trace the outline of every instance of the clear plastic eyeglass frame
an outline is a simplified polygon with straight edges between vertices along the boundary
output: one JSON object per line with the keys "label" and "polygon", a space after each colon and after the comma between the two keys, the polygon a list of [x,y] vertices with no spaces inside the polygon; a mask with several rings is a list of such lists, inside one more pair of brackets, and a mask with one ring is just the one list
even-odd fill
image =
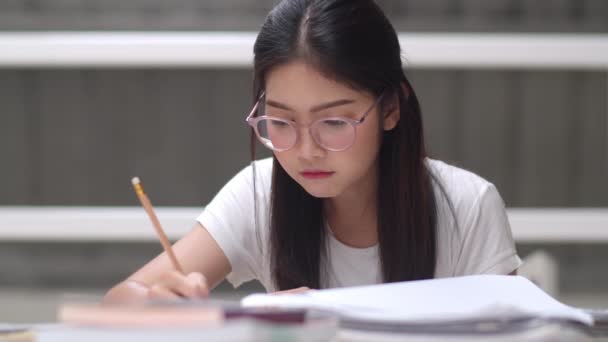
{"label": "clear plastic eyeglass frame", "polygon": [[[266,147],[274,151],[279,152],[287,151],[295,146],[299,138],[299,134],[298,127],[306,127],[314,140],[317,144],[326,150],[336,152],[343,151],[351,147],[356,140],[356,127],[361,124],[382,99],[384,92],[380,95],[358,120],[338,116],[332,117],[326,117],[316,120],[308,125],[300,125],[293,121],[276,117],[264,115],[257,117],[255,115],[265,95],[264,91],[256,102],[249,115],[247,116],[246,121],[253,129],[259,141]],[[284,144],[286,146],[277,147],[270,137],[265,137],[260,131],[259,126],[260,122],[267,122],[270,121],[275,125],[285,125],[293,130],[293,135],[288,143]],[[345,141],[339,144],[329,144],[322,140],[319,127],[324,123],[336,127],[343,124],[348,125],[353,129],[342,134],[348,135]]]}

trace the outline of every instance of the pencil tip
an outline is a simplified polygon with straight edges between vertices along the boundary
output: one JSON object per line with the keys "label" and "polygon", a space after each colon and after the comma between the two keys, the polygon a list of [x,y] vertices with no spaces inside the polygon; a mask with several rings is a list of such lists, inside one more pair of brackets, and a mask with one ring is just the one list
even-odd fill
{"label": "pencil tip", "polygon": [[140,183],[140,181],[139,177],[133,177],[131,181],[133,185],[136,185]]}

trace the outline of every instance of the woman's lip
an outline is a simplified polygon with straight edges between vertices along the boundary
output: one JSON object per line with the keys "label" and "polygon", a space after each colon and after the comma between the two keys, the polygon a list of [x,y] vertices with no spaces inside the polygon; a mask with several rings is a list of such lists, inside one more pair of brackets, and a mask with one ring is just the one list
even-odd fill
{"label": "woman's lip", "polygon": [[321,178],[325,178],[330,176],[335,172],[327,171],[303,171],[302,173],[301,171],[301,175],[306,178],[310,178],[314,179]]}

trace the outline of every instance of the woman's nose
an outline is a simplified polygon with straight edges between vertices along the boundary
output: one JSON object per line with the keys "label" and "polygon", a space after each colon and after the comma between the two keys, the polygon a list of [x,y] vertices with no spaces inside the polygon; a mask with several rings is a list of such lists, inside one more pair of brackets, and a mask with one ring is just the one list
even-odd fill
{"label": "woman's nose", "polygon": [[308,160],[323,157],[327,151],[321,146],[315,140],[312,135],[313,134],[309,127],[301,127],[299,130],[299,136],[296,144],[296,148],[300,158]]}

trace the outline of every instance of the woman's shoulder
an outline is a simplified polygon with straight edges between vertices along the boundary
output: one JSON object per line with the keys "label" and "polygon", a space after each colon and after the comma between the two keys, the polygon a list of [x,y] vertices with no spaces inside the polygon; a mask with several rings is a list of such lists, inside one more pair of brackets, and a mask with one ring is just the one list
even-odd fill
{"label": "woman's shoulder", "polygon": [[[440,196],[438,203],[442,203],[440,210],[446,209],[445,215],[439,215],[439,243],[443,252],[439,253],[439,259],[437,273],[442,276],[452,276],[478,274],[507,274],[518,268],[521,264],[521,259],[517,256],[504,202],[493,184],[473,172],[435,160],[429,160],[428,164],[435,180],[435,184],[443,187],[443,192],[439,191],[434,192]],[[442,205],[447,203],[450,207]]]}
{"label": "woman's shoulder", "polygon": [[487,193],[497,193],[493,184],[487,180],[471,171],[455,166],[439,160],[427,159],[427,164],[432,175],[437,193],[447,198],[457,215],[468,212],[471,208],[480,202]]}
{"label": "woman's shoulder", "polygon": [[256,160],[243,167],[227,181],[213,199],[219,199],[228,200],[231,198],[247,199],[254,198],[246,194],[251,194],[255,191],[260,200],[266,199],[270,189],[272,176],[273,158],[267,158]]}
{"label": "woman's shoulder", "polygon": [[272,156],[267,158],[259,159],[254,161],[250,164],[250,168],[253,164],[257,168],[259,168],[262,173],[270,175],[272,171],[273,164],[273,160]]}
{"label": "woman's shoulder", "polygon": [[271,180],[272,176],[273,164],[273,157],[268,157],[270,158],[259,159],[252,162],[250,164],[247,168],[249,172],[248,173],[252,176],[255,172],[256,178],[256,182],[260,182],[262,184],[266,185],[270,185]]}
{"label": "woman's shoulder", "polygon": [[257,185],[261,181],[265,182],[270,180],[272,176],[273,158],[269,156],[269,158],[258,159],[250,162],[249,164],[245,166],[237,173],[235,177],[245,179],[249,182],[252,182],[255,173],[256,183]]}
{"label": "woman's shoulder", "polygon": [[231,183],[240,188],[243,187],[253,189],[255,184],[256,192],[260,195],[266,196],[270,189],[272,178],[273,158],[265,158],[252,161],[238,172],[229,183]]}
{"label": "woman's shoulder", "polygon": [[443,161],[434,159],[427,159],[427,164],[434,177],[442,182],[444,186],[452,188],[470,190],[478,190],[490,185],[492,185],[492,183],[471,171],[465,169],[454,165],[449,164]]}

